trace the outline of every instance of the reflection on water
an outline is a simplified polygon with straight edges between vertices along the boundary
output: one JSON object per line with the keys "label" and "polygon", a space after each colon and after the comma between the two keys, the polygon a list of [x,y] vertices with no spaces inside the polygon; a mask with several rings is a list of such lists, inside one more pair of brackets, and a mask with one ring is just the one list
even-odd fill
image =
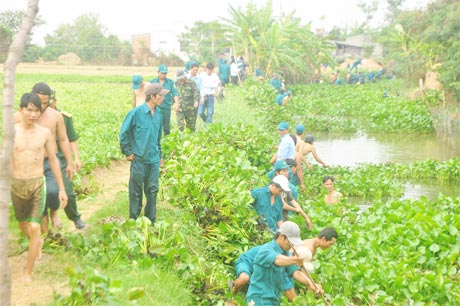
{"label": "reflection on water", "polygon": [[[362,133],[348,134],[342,134],[314,133],[315,140],[314,144],[320,158],[327,164],[332,166],[337,165],[353,167],[360,163],[372,163],[376,164],[389,162],[406,163],[431,159],[441,161],[445,161],[455,157],[460,157],[460,151],[456,150],[440,139],[433,134],[428,135],[424,134],[366,134]],[[449,196],[460,196],[460,188],[457,183],[445,184],[439,184],[438,182],[428,181],[409,182],[405,184],[405,191],[403,199],[425,196],[431,199],[436,198],[439,192]]]}
{"label": "reflection on water", "polygon": [[429,158],[435,160],[444,161],[454,157],[460,157],[460,151],[456,151],[434,135],[416,134],[399,135],[391,134],[362,134],[364,133],[334,135],[321,133],[315,135],[315,140],[314,144],[318,154],[326,164],[331,165],[354,166],[359,163],[380,163],[391,162],[406,163],[416,161],[425,160]]}
{"label": "reflection on water", "polygon": [[460,195],[460,186],[458,186],[458,183],[452,184],[440,184],[434,180],[434,182],[430,181],[431,182],[424,182],[420,183],[420,182],[409,183],[409,182],[405,184],[405,191],[401,199],[414,199],[418,198],[422,196],[426,196],[428,198],[433,200],[437,197],[439,193],[449,196],[455,197]]}

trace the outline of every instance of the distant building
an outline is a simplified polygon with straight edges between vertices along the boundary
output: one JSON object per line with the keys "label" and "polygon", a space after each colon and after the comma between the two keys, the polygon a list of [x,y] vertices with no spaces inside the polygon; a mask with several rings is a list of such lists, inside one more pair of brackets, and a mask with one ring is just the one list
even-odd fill
{"label": "distant building", "polygon": [[383,56],[382,48],[380,44],[374,43],[370,37],[366,35],[356,35],[348,38],[344,41],[332,41],[336,46],[335,54],[334,54],[337,59],[362,58],[366,57],[376,59],[381,59]]}
{"label": "distant building", "polygon": [[152,56],[151,47],[151,34],[150,33],[146,34],[138,34],[132,36],[132,65],[148,65],[148,59]]}

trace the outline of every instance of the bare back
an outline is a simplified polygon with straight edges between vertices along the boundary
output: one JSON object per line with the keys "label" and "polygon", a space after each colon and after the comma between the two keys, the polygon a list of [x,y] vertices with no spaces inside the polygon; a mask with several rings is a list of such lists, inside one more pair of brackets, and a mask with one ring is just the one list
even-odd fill
{"label": "bare back", "polygon": [[301,136],[297,135],[296,136],[297,139],[296,144],[296,152],[301,152],[301,150],[302,150],[305,143]]}
{"label": "bare back", "polygon": [[138,106],[144,103],[145,103],[146,96],[145,93],[146,88],[151,84],[147,82],[142,82],[140,88],[138,89],[133,90],[134,94],[135,102],[136,102],[135,106]]}
{"label": "bare back", "polygon": [[307,155],[308,154],[314,150],[314,146],[312,144],[304,142],[303,146],[301,148],[301,152],[303,156]]}
{"label": "bare back", "polygon": [[52,138],[51,134],[49,130],[36,124],[29,128],[25,128],[21,123],[15,124],[15,133],[13,149],[11,162],[12,166],[12,178],[25,179],[35,178],[43,176],[43,165],[45,156],[49,153],[55,152],[55,143]]}

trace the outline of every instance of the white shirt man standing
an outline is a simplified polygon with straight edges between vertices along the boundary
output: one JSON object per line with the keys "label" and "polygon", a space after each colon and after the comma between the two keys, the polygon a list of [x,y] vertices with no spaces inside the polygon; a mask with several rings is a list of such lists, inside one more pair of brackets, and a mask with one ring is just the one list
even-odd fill
{"label": "white shirt man standing", "polygon": [[200,80],[200,102],[198,108],[198,114],[206,124],[212,123],[212,121],[214,110],[214,98],[216,90],[220,83],[219,77],[213,72],[214,68],[214,64],[209,62],[206,66],[206,71],[200,74],[199,78]]}

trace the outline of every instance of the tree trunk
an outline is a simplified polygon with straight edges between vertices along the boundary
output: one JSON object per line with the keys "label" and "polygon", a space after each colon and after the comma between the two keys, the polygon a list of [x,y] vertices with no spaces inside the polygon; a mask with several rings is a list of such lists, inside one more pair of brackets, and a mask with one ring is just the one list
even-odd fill
{"label": "tree trunk", "polygon": [[9,211],[11,180],[11,155],[13,146],[14,128],[13,121],[15,73],[16,67],[23,53],[25,47],[28,40],[38,12],[38,0],[29,0],[28,4],[27,13],[18,32],[16,34],[10,47],[4,66],[3,105],[3,131],[2,140],[0,151],[0,181],[0,305],[5,305],[7,306],[11,304],[11,274],[8,261],[8,242],[9,220]]}

